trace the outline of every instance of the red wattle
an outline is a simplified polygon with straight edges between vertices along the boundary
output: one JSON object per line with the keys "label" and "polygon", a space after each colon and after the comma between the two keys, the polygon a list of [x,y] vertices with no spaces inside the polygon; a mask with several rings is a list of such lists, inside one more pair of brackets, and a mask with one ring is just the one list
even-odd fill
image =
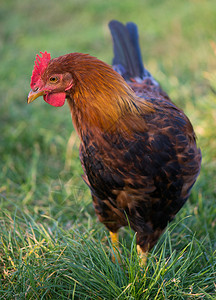
{"label": "red wattle", "polygon": [[57,107],[63,106],[65,102],[66,95],[67,94],[63,92],[61,93],[52,93],[44,95],[43,97],[45,101],[46,102],[51,105]]}

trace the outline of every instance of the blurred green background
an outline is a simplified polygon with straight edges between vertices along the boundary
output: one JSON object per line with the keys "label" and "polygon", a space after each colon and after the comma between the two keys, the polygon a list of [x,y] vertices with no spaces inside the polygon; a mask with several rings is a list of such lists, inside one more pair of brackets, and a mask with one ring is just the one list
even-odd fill
{"label": "blurred green background", "polygon": [[[104,238],[104,227],[97,223],[91,201],[90,193],[80,177],[82,172],[78,156],[79,141],[73,129],[68,107],[54,108],[43,101],[42,97],[30,105],[26,103],[35,56],[40,51],[49,51],[52,58],[71,52],[82,52],[91,54],[108,63],[112,62],[112,43],[107,23],[114,18],[123,22],[133,21],[138,25],[142,52],[145,65],[177,105],[182,108],[191,120],[196,132],[203,155],[203,161],[201,174],[188,202],[177,217],[177,221],[188,215],[192,216],[184,222],[196,235],[199,240],[208,237],[209,245],[215,249],[216,203],[215,199],[216,193],[215,185],[216,179],[216,56],[214,52],[216,40],[216,7],[215,0],[160,0],[148,1],[80,0],[62,1],[42,0],[33,1],[27,0],[1,0],[0,5],[0,169],[0,217],[7,231],[11,223],[5,220],[12,220],[15,214],[21,218],[18,223],[23,224],[24,220],[23,214],[29,216],[39,223],[51,224],[53,220],[58,222],[63,229],[77,228],[82,225],[86,230],[99,229]],[[184,247],[184,240],[178,230],[173,243],[179,248]],[[10,260],[3,265],[6,270],[10,264]]]}

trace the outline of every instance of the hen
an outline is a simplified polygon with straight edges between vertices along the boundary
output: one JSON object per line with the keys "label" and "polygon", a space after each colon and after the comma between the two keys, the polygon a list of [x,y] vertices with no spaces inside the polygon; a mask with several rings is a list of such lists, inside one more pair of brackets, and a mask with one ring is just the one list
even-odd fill
{"label": "hen", "polygon": [[62,106],[66,98],[71,111],[73,123],[81,142],[80,147],[80,159],[84,172],[83,179],[90,188],[96,213],[99,219],[110,231],[113,244],[117,245],[118,238],[117,233],[120,227],[129,225],[136,232],[137,248],[144,262],[146,257],[145,253],[153,247],[168,224],[185,203],[200,171],[201,159],[201,153],[196,144],[196,140],[192,125],[181,109],[171,102],[168,96],[161,88],[159,84],[143,66],[140,52],[137,27],[134,23],[129,23],[125,26],[117,21],[111,21],[109,25],[113,37],[114,49],[113,69],[105,63],[90,55],[79,53],[72,53],[52,59],[46,51],[41,56],[37,55],[30,86],[31,90],[28,96],[28,103],[43,95],[44,100],[54,106]]}

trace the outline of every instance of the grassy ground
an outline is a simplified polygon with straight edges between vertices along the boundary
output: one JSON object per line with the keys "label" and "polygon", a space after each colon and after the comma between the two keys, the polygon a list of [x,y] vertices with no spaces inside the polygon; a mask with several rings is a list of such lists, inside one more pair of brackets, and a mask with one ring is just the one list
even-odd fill
{"label": "grassy ground", "polygon": [[[2,0],[0,11],[0,55],[1,59],[0,78],[0,131],[0,299],[194,299],[215,299],[216,285],[216,251],[216,192],[215,188],[216,176],[216,97],[213,91],[216,86],[216,57],[210,42],[215,41],[216,15],[215,1],[185,1],[134,1],[130,0],[120,1],[80,0],[55,2],[50,0],[27,1],[27,0],[7,1]],[[89,191],[81,179],[82,172],[78,156],[79,141],[72,127],[70,114],[67,106],[57,109],[48,105],[41,99],[28,106],[26,102],[35,53],[46,50],[51,52],[52,57],[75,51],[90,53],[110,64],[112,56],[112,46],[107,24],[113,18],[124,22],[133,20],[139,25],[142,50],[146,65],[177,104],[183,108],[193,123],[203,155],[203,161],[201,174],[189,200],[149,256],[146,269],[139,268],[134,241],[134,233],[127,229],[121,230],[121,264],[113,264],[110,258],[110,244],[105,228],[97,222],[92,205]]]}

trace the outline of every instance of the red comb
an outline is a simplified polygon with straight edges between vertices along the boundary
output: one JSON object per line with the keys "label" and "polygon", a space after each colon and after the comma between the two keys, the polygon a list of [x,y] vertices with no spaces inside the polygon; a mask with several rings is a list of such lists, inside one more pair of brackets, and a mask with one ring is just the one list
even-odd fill
{"label": "red comb", "polygon": [[40,52],[40,54],[43,56],[36,55],[35,65],[33,70],[31,78],[31,82],[30,87],[33,89],[36,83],[41,76],[41,75],[45,70],[46,69],[51,58],[51,55],[45,51],[44,53]]}

